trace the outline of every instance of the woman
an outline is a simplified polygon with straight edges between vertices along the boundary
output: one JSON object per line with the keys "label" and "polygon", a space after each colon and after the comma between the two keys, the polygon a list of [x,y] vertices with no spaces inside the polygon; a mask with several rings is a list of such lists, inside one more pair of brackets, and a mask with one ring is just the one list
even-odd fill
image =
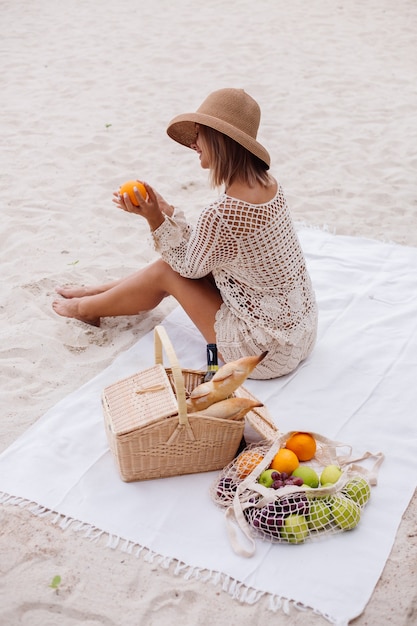
{"label": "woman", "polygon": [[238,89],[221,89],[210,94],[196,112],[177,116],[169,124],[167,133],[174,140],[195,150],[199,156],[201,167],[210,171],[211,182],[214,187],[224,186],[224,191],[217,200],[203,210],[194,229],[188,224],[182,212],[172,207],[146,183],[148,197],[145,201],[139,192],[135,193],[139,206],[134,206],[127,195],[114,194],[114,201],[122,210],[142,216],[148,221],[155,247],[161,258],[127,278],[94,288],[58,288],[58,293],[66,299],[53,302],[53,308],[58,314],[98,325],[103,316],[132,315],[155,308],[166,295],[172,295],[180,304],[204,337],[207,343],[217,343],[220,357],[226,362],[268,351],[267,355],[252,374],[252,378],[266,379],[286,375],[310,354],[316,340],[317,310],[314,294],[302,251],[281,188],[269,173],[270,155],[256,139],[260,118],[260,107],[245,91]]}

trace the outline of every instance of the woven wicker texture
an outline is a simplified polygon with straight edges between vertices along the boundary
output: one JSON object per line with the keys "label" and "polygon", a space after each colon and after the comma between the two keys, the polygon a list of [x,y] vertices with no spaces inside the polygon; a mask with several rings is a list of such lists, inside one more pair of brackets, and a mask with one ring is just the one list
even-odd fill
{"label": "woven wicker texture", "polygon": [[146,425],[177,413],[178,409],[176,399],[163,365],[158,364],[150,368],[107,387],[103,395],[103,402],[106,412],[112,415],[111,429],[115,435],[122,435],[130,432],[141,426]]}
{"label": "woven wicker texture", "polygon": [[[234,457],[242,440],[246,420],[230,420],[211,417],[204,414],[187,414],[186,399],[194,388],[202,382],[205,372],[194,370],[181,370],[171,343],[163,327],[158,325],[155,329],[155,366],[111,385],[103,391],[102,402],[108,440],[122,479],[126,482],[216,470],[225,467]],[[261,407],[247,416],[254,428],[263,434],[268,431],[271,438],[277,432],[266,411],[260,412]],[[163,368],[163,347],[172,367]],[[240,387],[238,393],[246,397],[255,398],[248,392]]]}

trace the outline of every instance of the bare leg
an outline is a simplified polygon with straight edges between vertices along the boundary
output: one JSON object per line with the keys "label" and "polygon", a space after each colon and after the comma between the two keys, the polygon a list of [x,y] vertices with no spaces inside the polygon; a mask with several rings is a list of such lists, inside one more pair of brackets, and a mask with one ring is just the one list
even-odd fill
{"label": "bare leg", "polygon": [[54,301],[53,306],[56,313],[63,316],[75,318],[88,323],[98,325],[101,317],[125,315],[136,315],[141,312],[153,309],[168,295],[172,295],[180,304],[193,322],[199,329],[208,342],[215,342],[214,322],[216,314],[222,303],[222,299],[211,278],[191,279],[182,277],[167,264],[160,259],[126,278],[109,284],[106,289],[93,294],[79,297],[62,294],[68,299]]}
{"label": "bare leg", "polygon": [[85,296],[96,295],[103,292],[108,290],[114,287],[126,279],[120,279],[111,282],[96,286],[88,287],[81,286],[67,287],[59,286],[55,289],[57,293],[65,298],[83,297]]}

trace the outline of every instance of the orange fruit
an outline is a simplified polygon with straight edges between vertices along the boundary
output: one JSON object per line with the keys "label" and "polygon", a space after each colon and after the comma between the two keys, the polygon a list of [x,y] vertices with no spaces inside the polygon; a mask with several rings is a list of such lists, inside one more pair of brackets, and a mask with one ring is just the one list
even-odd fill
{"label": "orange fruit", "polygon": [[309,433],[301,432],[297,432],[292,435],[286,442],[286,449],[293,451],[296,455],[299,461],[307,461],[311,460],[314,456],[316,451],[316,442],[314,437]]}
{"label": "orange fruit", "polygon": [[235,467],[240,479],[246,478],[263,460],[263,455],[255,451],[248,450],[241,452],[237,459]]}
{"label": "orange fruit", "polygon": [[122,197],[124,193],[127,193],[133,205],[138,206],[138,202],[135,195],[134,190],[135,186],[145,200],[147,196],[147,191],[143,184],[139,181],[135,180],[130,180],[121,185],[119,189],[119,192]]}
{"label": "orange fruit", "polygon": [[295,453],[290,450],[285,448],[281,448],[276,454],[273,459],[271,463],[270,468],[279,472],[284,472],[290,474],[298,467],[299,461]]}

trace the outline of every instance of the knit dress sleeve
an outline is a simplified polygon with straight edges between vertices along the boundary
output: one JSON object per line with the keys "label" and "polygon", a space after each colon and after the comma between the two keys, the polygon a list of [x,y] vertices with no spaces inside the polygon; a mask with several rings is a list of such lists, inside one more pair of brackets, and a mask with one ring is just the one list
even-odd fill
{"label": "knit dress sleeve", "polygon": [[203,210],[194,228],[187,222],[182,211],[175,210],[173,217],[165,216],[165,220],[158,229],[152,232],[154,248],[171,267],[181,275],[188,278],[197,279],[207,275],[217,268],[231,262],[236,256],[238,251],[235,239],[213,204]]}

